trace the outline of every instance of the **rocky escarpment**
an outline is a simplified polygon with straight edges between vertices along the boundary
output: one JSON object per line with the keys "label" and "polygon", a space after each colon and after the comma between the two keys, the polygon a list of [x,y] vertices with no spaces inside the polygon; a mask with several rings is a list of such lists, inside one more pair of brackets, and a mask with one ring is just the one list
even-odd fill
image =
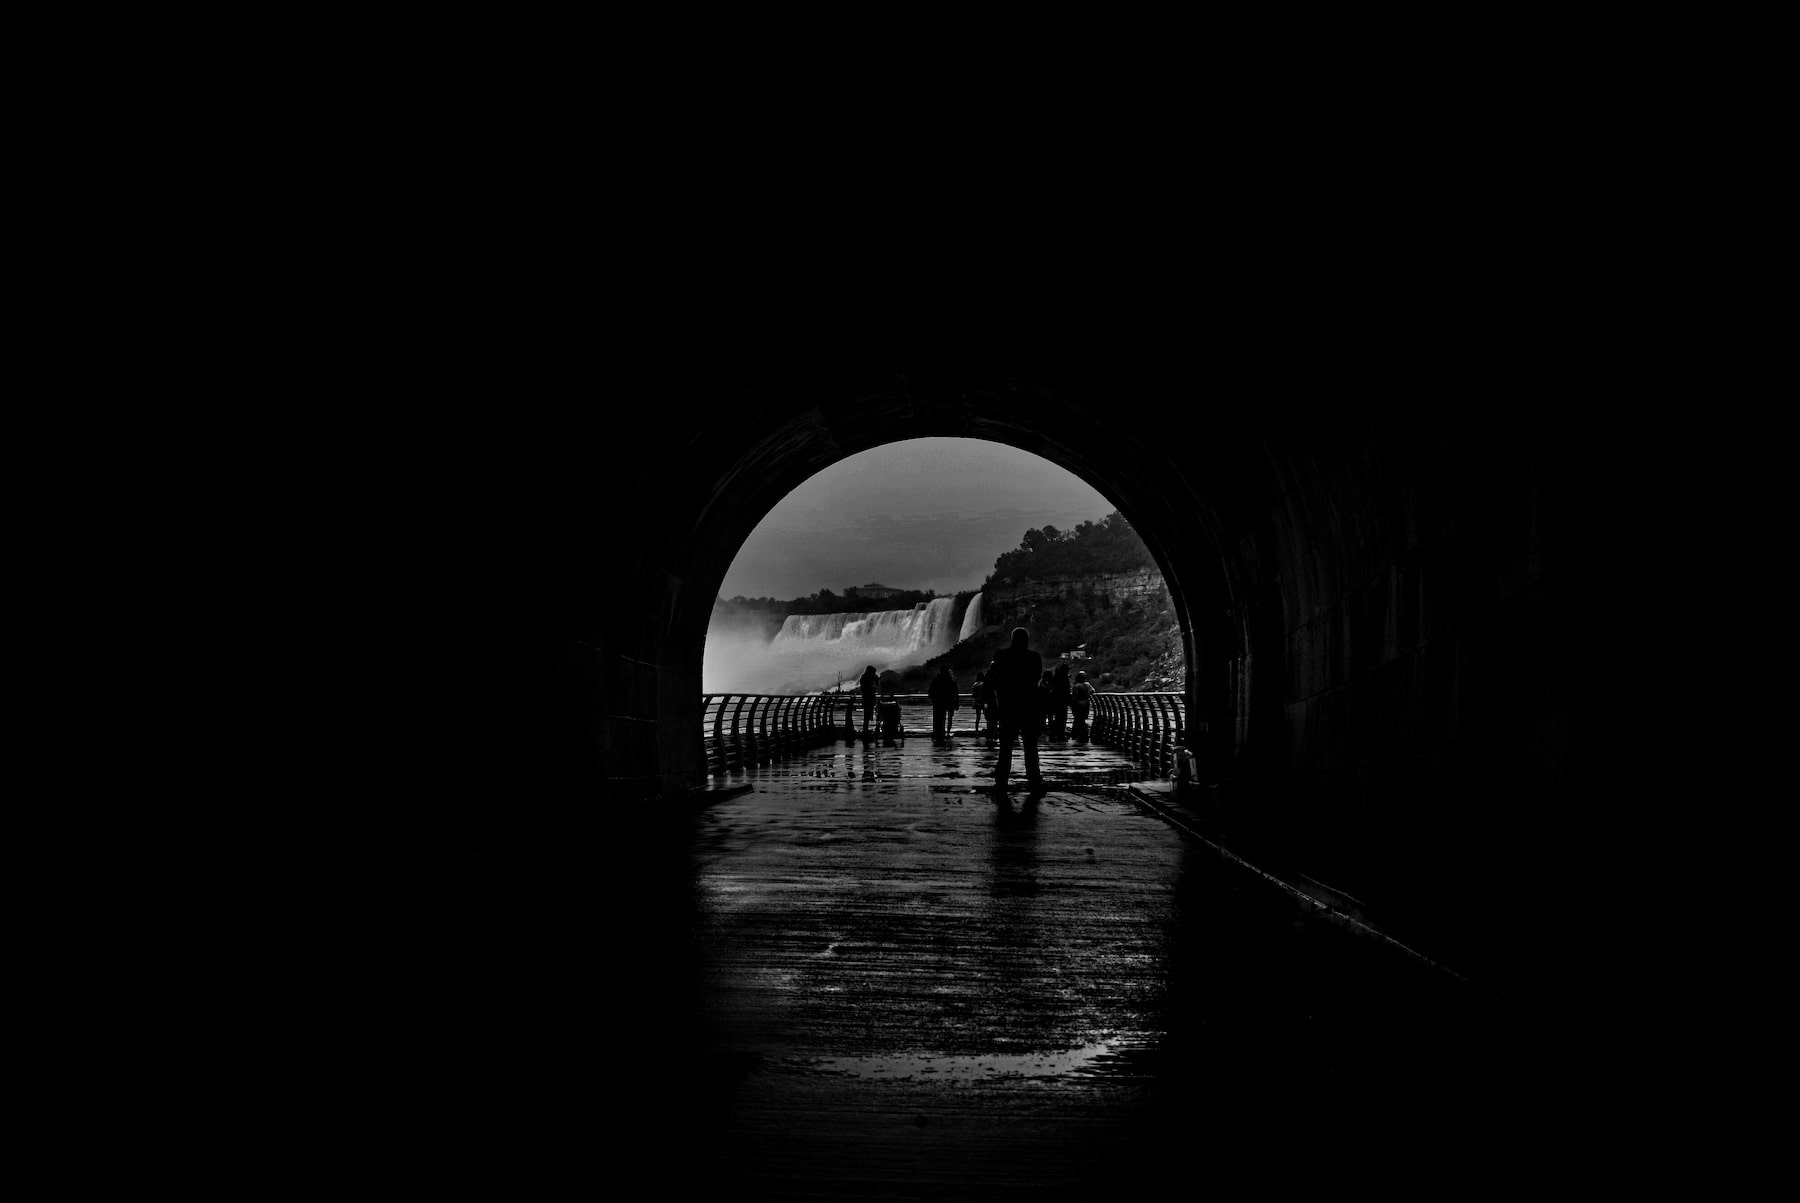
{"label": "rocky escarpment", "polygon": [[1119,573],[1033,579],[1016,582],[992,582],[984,590],[988,608],[1015,608],[1047,601],[1063,601],[1073,597],[1085,600],[1090,594],[1097,598],[1104,597],[1116,604],[1128,601],[1148,602],[1160,598],[1164,590],[1163,576],[1153,568]]}
{"label": "rocky escarpment", "polygon": [[1032,633],[1032,644],[1049,660],[1084,647],[1088,658],[1081,662],[1099,688],[1175,692],[1185,687],[1185,654],[1162,576],[1154,570],[1132,570],[1126,572],[991,583],[984,593],[980,639],[972,640],[964,659],[973,664],[1002,644],[1008,627],[1025,625]]}

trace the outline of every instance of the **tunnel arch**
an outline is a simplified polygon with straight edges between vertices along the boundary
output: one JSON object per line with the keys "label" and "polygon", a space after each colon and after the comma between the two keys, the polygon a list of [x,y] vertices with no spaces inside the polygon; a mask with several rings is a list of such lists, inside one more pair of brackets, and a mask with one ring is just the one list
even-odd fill
{"label": "tunnel arch", "polygon": [[[1088,481],[1131,521],[1164,572],[1188,654],[1188,712],[1209,720],[1211,797],[1226,820],[1269,825],[1268,846],[1302,845],[1397,893],[1435,902],[1454,886],[1429,877],[1429,867],[1458,859],[1559,856],[1596,772],[1594,700],[1604,696],[1603,667],[1577,640],[1606,602],[1590,550],[1607,517],[1591,496],[1593,444],[1468,393],[1454,406],[1410,381],[1216,363],[1172,353],[1132,354],[1119,343],[986,347],[970,344],[726,347],[673,373],[626,375],[600,389],[600,403],[547,430],[512,421],[518,442],[484,450],[486,464],[516,454],[486,550],[498,676],[476,715],[492,796],[458,790],[470,831],[528,812],[556,825],[596,823],[619,802],[680,795],[707,781],[701,731],[705,631],[730,559],[767,510],[815,472],[858,452],[913,436],[983,439],[1032,453]],[[1482,817],[1514,815],[1516,836],[1497,842]],[[636,434],[620,439],[619,405],[635,408]],[[1365,403],[1384,387],[1398,399],[1390,406]]]}
{"label": "tunnel arch", "polygon": [[[1212,530],[1218,528],[1205,495],[1172,502],[1168,492],[1184,478],[1140,466],[1135,448],[1108,443],[1093,421],[1092,408],[1061,399],[1048,387],[1014,378],[957,377],[922,390],[908,372],[841,386],[834,390],[820,381],[773,380],[739,399],[743,411],[760,418],[761,435],[728,440],[739,452],[719,473],[720,487],[684,537],[670,544],[669,568],[687,599],[669,622],[670,654],[684,665],[699,663],[712,601],[746,538],[775,505],[814,475],[861,452],[929,436],[967,438],[1015,447],[1073,474],[1099,491],[1143,537],[1168,587],[1184,648],[1188,715],[1222,766],[1260,730],[1247,696],[1233,696],[1233,666],[1241,673],[1254,639],[1246,624],[1234,621],[1233,593]],[[691,729],[700,730],[696,708]]]}

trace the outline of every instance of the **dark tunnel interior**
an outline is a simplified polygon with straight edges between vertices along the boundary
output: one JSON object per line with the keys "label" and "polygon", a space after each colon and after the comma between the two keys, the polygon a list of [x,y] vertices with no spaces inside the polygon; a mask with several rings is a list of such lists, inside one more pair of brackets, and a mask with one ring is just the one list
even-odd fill
{"label": "dark tunnel interior", "polygon": [[[601,328],[549,304],[524,315],[457,320],[415,337],[424,378],[334,418],[347,468],[311,486],[340,528],[305,603],[333,649],[303,722],[275,738],[305,768],[244,770],[185,813],[180,853],[150,865],[121,851],[91,926],[62,914],[41,960],[68,1005],[45,1006],[26,1079],[39,1103],[29,1141],[49,1177],[108,1152],[98,1182],[144,1197],[412,1197],[643,1198],[664,1194],[666,1164],[703,1131],[733,1069],[689,1056],[697,982],[677,951],[693,916],[683,807],[710,782],[700,732],[702,651],[713,600],[742,541],[774,504],[812,474],[862,450],[924,435],[984,439],[1024,449],[1084,478],[1118,506],[1162,567],[1186,648],[1187,696],[1217,829],[1250,859],[1344,885],[1398,935],[1479,983],[1542,1075],[1530,1093],[1486,1102],[1508,1124],[1398,1192],[1457,1197],[1645,1197],[1756,1196],[1782,1121],[1744,1083],[1789,1068],[1792,1046],[1763,1023],[1783,993],[1749,985],[1741,1024],[1723,1023],[1713,990],[1740,949],[1663,904],[1668,779],[1651,752],[1665,738],[1635,721],[1646,635],[1626,488],[1613,474],[1629,435],[1516,327],[1440,322],[1397,339],[1368,322],[1306,339],[1123,314],[804,330],[640,317]],[[1199,1180],[1169,1197],[1257,1197],[1253,1182]],[[1346,1111],[1382,1106],[1381,1083],[1353,1085]],[[60,932],[106,930],[71,953]]]}

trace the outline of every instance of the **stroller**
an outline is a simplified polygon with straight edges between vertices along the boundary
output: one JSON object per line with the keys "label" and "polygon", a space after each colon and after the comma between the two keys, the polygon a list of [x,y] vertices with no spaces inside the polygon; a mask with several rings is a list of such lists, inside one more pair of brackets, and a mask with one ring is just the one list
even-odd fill
{"label": "stroller", "polygon": [[901,723],[901,709],[899,701],[889,691],[884,693],[877,702],[876,711],[877,723],[884,747],[896,747],[896,739],[903,745],[905,733]]}

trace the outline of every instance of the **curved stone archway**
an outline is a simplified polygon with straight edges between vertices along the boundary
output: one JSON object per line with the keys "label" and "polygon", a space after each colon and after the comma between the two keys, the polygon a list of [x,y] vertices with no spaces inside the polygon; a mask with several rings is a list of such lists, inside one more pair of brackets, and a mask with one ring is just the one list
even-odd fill
{"label": "curved stone archway", "polygon": [[[962,231],[958,267],[879,254],[915,223],[823,229],[842,191],[806,197],[802,214],[844,269],[834,282],[798,278],[783,230],[721,220],[770,180],[717,170],[654,229],[610,213],[546,221],[545,199],[589,205],[594,192],[483,170],[461,140],[446,186],[393,209],[366,178],[336,207],[358,236],[302,299],[295,354],[241,357],[302,385],[267,404],[247,372],[207,457],[265,477],[291,454],[292,539],[271,539],[253,495],[223,489],[210,499],[253,530],[207,548],[228,566],[228,600],[263,615],[235,575],[244,549],[316,549],[303,604],[230,646],[234,658],[337,615],[321,642],[337,655],[279,759],[258,756],[197,804],[183,775],[170,794],[26,801],[67,818],[72,838],[20,843],[24,1001],[35,1040],[20,1084],[53,1104],[18,1143],[61,1182],[104,1141],[122,1177],[214,1166],[209,1180],[234,1195],[272,1163],[311,1173],[315,1192],[359,1174],[358,1133],[376,1135],[386,1179],[468,1192],[471,1155],[499,1185],[555,1145],[565,1181],[591,1186],[596,1165],[662,1150],[691,1096],[662,1056],[686,1035],[677,1007],[688,868],[676,798],[697,781],[701,644],[712,593],[757,517],[806,476],[855,451],[916,435],[995,439],[1077,472],[1113,500],[1150,544],[1177,598],[1196,710],[1213,718],[1219,816],[1292,864],[1365,889],[1378,917],[1425,916],[1450,964],[1503,925],[1491,974],[1551,1041],[1542,1093],[1521,1098],[1500,1139],[1546,1180],[1693,1193],[1727,1165],[1774,1169],[1781,1111],[1762,1102],[1793,1060],[1771,905],[1675,873],[1780,883],[1737,851],[1773,847],[1767,780],[1739,790],[1734,760],[1780,746],[1750,725],[1781,713],[1737,679],[1781,675],[1763,646],[1725,627],[1766,628],[1768,611],[1740,583],[1771,570],[1764,487],[1785,478],[1751,457],[1779,427],[1714,380],[1667,388],[1669,368],[1742,359],[1680,325],[1658,241],[1608,235],[1643,206],[1591,207],[1567,174],[1534,195],[1471,173],[1464,188],[1394,196],[1390,219],[1353,227],[1317,186],[1295,194],[1279,238],[1207,221],[1190,189],[1165,194],[1181,220],[1144,222],[1140,183],[1102,177],[1120,213],[1067,209],[1067,226]],[[1014,219],[1068,174],[1051,161],[956,180],[903,153],[880,161],[938,191],[990,190]],[[1321,216],[1349,255],[1274,255]],[[724,261],[700,238],[710,227],[769,252],[757,265]],[[1218,276],[1215,246],[1255,264],[1249,288]],[[1556,1151],[1592,1145],[1591,1178],[1568,1179]],[[297,765],[306,778],[267,805],[255,788]],[[585,164],[580,142],[544,148],[543,164]],[[220,740],[190,723],[202,778]],[[608,1142],[601,1118],[624,1109],[643,1118]],[[486,121],[491,136],[516,142],[533,122]],[[992,243],[1014,241],[1022,273],[996,262]],[[1725,765],[1726,781],[1701,779],[1697,752]],[[618,274],[618,258],[655,261],[641,277]],[[457,208],[490,189],[514,204]],[[1542,1123],[1560,1095],[1567,1130]],[[132,812],[121,833],[98,812]]]}
{"label": "curved stone archway", "polygon": [[[672,380],[641,376],[608,384],[608,402],[632,405],[631,440],[618,441],[598,411],[554,433],[507,422],[518,456],[503,475],[510,491],[486,518],[504,617],[488,631],[509,674],[480,718],[506,784],[506,814],[578,815],[690,789],[706,779],[699,739],[702,651],[713,598],[742,541],[773,505],[813,473],[864,449],[919,436],[978,438],[1014,445],[1081,476],[1114,502],[1146,540],[1168,580],[1189,656],[1189,713],[1208,719],[1213,797],[1227,819],[1271,848],[1368,891],[1371,884],[1429,907],[1446,886],[1432,866],[1506,854],[1554,858],[1573,836],[1582,776],[1594,761],[1594,665],[1570,640],[1598,596],[1586,555],[1598,511],[1588,502],[1580,437],[1551,437],[1512,410],[1424,405],[1342,408],[1322,401],[1319,378],[1263,378],[1150,357],[1056,348],[1028,356],[932,349],[724,359]],[[1492,815],[1504,810],[1510,835],[1494,841]]]}
{"label": "curved stone archway", "polygon": [[[708,482],[696,495],[670,507],[653,541],[662,549],[668,612],[653,659],[685,680],[696,677],[710,605],[738,547],[769,509],[802,481],[839,460],[883,444],[930,436],[986,439],[1026,450],[1085,479],[1119,507],[1149,545],[1169,586],[1189,661],[1190,713],[1222,723],[1249,747],[1265,725],[1243,698],[1244,713],[1232,715],[1229,665],[1250,651],[1256,636],[1251,620],[1255,581],[1226,579],[1231,566],[1218,549],[1224,524],[1208,490],[1196,487],[1192,465],[1183,465],[1179,445],[1160,438],[1157,421],[1102,422],[1112,399],[1059,390],[1034,381],[974,373],[939,378],[903,369],[890,373],[792,376],[763,381],[710,414],[705,434],[688,444],[680,476]],[[698,762],[677,746],[658,772],[643,774],[639,788],[682,789],[697,783]],[[692,728],[689,696],[699,692],[680,687],[663,697],[659,721]],[[1269,708],[1266,726],[1275,727],[1278,716]]]}
{"label": "curved stone archway", "polygon": [[[919,414],[904,378],[888,381],[889,395],[855,390],[856,408],[839,411],[816,404],[782,418],[763,438],[745,446],[741,462],[730,467],[722,479],[734,482],[716,496],[685,540],[672,547],[671,566],[688,600],[700,599],[705,605],[680,605],[670,629],[670,653],[684,665],[692,660],[694,641],[704,636],[712,599],[745,538],[776,503],[813,474],[845,458],[882,445],[955,431],[954,437],[974,437],[1027,450],[1090,483],[1131,520],[1145,538],[1168,587],[1182,634],[1188,669],[1189,714],[1205,720],[1197,729],[1206,732],[1217,722],[1226,736],[1218,751],[1228,764],[1236,745],[1232,732],[1248,734],[1250,721],[1233,722],[1229,666],[1244,656],[1248,633],[1232,623],[1231,594],[1209,531],[1217,524],[1201,519],[1187,528],[1166,522],[1142,524],[1134,516],[1167,505],[1152,474],[1130,470],[1129,447],[1096,447],[1092,421],[1072,406],[1054,410],[1020,404],[1018,389],[970,390],[950,415]],[[783,416],[780,383],[766,387],[774,396],[753,401],[757,414]]]}

